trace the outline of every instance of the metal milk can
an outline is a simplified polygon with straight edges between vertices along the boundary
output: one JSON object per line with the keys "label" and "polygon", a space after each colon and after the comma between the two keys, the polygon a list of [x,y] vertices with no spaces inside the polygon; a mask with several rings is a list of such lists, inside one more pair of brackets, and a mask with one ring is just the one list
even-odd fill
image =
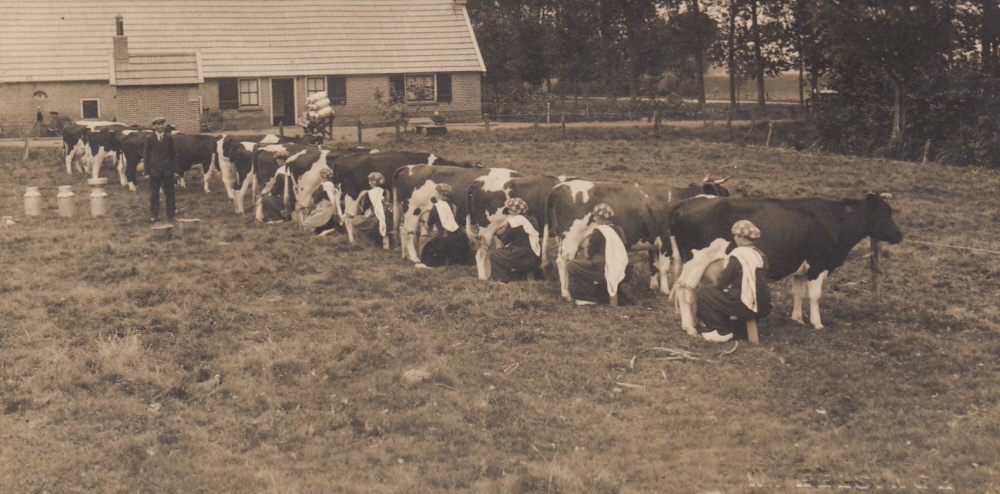
{"label": "metal milk can", "polygon": [[37,216],[41,215],[41,194],[39,191],[37,186],[26,186],[26,193],[24,194],[25,206],[25,216]]}
{"label": "metal milk can", "polygon": [[62,217],[72,217],[75,212],[74,195],[69,184],[64,186],[58,186],[59,191],[57,195],[57,199],[59,214]]}

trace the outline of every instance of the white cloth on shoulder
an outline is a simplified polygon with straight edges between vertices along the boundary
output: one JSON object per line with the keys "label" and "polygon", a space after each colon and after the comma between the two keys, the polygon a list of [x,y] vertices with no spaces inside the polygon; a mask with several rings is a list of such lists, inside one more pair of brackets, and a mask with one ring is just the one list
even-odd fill
{"label": "white cloth on shoulder", "polygon": [[511,228],[521,228],[528,234],[531,247],[534,253],[540,256],[541,250],[539,240],[539,233],[525,216],[521,215],[516,215],[508,217],[508,223]]}
{"label": "white cloth on shoulder", "polygon": [[387,233],[386,219],[383,201],[385,191],[380,187],[373,187],[367,191],[369,200],[371,204],[374,213],[379,222],[379,232],[381,236],[385,237]]}
{"label": "white cloth on shoulder", "polygon": [[628,264],[628,255],[627,250],[617,233],[610,225],[599,225],[595,228],[601,231],[605,238],[605,277],[607,282],[608,292],[611,297],[616,296],[620,282],[625,278],[625,271]]}
{"label": "white cloth on shoulder", "polygon": [[758,311],[756,288],[756,270],[763,268],[763,259],[760,253],[755,249],[751,247],[738,247],[732,251],[727,259],[727,266],[730,259],[735,257],[741,264],[743,272],[741,290],[741,300],[748,308],[754,312]]}
{"label": "white cloth on shoulder", "polygon": [[458,230],[459,226],[456,221],[451,208],[451,204],[445,201],[436,201],[433,206],[437,209],[442,226],[449,232],[454,232]]}

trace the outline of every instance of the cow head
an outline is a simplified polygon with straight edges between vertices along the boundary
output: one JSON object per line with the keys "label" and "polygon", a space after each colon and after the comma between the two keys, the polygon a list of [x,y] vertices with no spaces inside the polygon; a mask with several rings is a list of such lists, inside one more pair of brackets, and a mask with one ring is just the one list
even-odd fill
{"label": "cow head", "polygon": [[701,186],[704,194],[720,197],[729,197],[730,193],[722,184],[729,180],[732,177],[727,177],[710,181],[710,175],[706,175],[702,182]]}
{"label": "cow head", "polygon": [[872,192],[865,195],[865,203],[869,212],[869,218],[868,235],[875,240],[888,242],[892,244],[897,244],[902,241],[903,235],[893,219],[893,210],[886,200],[892,197],[891,194],[884,193],[882,194]]}

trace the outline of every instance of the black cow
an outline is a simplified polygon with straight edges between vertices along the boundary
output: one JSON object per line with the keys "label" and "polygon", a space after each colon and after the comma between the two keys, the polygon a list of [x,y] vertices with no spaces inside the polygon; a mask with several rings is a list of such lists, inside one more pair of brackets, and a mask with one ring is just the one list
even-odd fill
{"label": "black cow", "polygon": [[180,178],[180,185],[184,187],[184,175],[196,166],[200,166],[203,176],[203,187],[205,193],[210,193],[209,180],[212,174],[217,172],[221,173],[217,163],[217,140],[216,136],[202,135],[175,134],[173,138],[177,155],[177,167],[176,172]]}
{"label": "black cow", "polygon": [[866,237],[895,244],[901,242],[903,235],[892,218],[893,210],[885,200],[888,195],[869,194],[863,199],[832,200],[817,198],[788,199],[720,198],[694,198],[679,204],[670,215],[670,230],[677,247],[674,258],[677,273],[681,259],[690,260],[694,249],[703,249],[718,237],[733,242],[731,227],[739,220],[749,220],[761,230],[761,237],[753,242],[768,258],[770,279],[777,280],[793,274],[793,320],[802,324],[802,297],[808,293],[810,303],[810,321],[816,329],[823,329],[818,304],[824,280],[829,273],[843,264],[852,248]]}

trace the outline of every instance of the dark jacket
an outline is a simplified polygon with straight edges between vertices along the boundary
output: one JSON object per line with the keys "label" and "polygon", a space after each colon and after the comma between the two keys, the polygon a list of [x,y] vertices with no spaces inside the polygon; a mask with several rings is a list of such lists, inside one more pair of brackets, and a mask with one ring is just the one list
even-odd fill
{"label": "dark jacket", "polygon": [[173,139],[169,133],[164,133],[162,140],[158,139],[155,132],[146,138],[143,150],[143,159],[147,173],[152,177],[169,178],[174,176],[176,169],[177,156]]}

